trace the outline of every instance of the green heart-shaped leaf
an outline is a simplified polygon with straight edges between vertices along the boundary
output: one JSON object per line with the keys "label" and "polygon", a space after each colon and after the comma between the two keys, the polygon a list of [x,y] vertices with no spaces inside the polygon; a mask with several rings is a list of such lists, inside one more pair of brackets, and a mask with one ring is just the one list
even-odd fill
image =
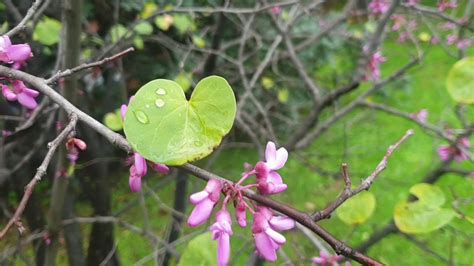
{"label": "green heart-shaped leaf", "polygon": [[207,232],[199,235],[194,238],[190,241],[182,254],[179,261],[178,266],[187,266],[191,265],[196,266],[202,266],[217,265],[217,255],[216,257],[217,249],[217,241],[213,241],[212,238],[211,233]]}
{"label": "green heart-shaped leaf", "polygon": [[222,139],[231,129],[236,113],[236,103],[234,94],[230,86],[224,78],[216,76],[211,76],[201,80],[194,90],[189,101],[186,100],[183,90],[176,82],[163,79],[153,80],[141,87],[129,105],[124,124],[124,130],[128,140],[134,149],[147,159],[157,163],[163,163],[169,165],[181,165],[188,162],[200,159],[210,154],[215,147],[219,145]]}
{"label": "green heart-shaped leaf", "polygon": [[366,191],[359,194],[348,200],[342,205],[337,209],[337,216],[346,224],[351,225],[355,225],[364,223],[367,219],[371,217],[375,209],[376,204],[376,200],[374,195],[370,192]]}
{"label": "green heart-shaped leaf", "polygon": [[445,201],[444,195],[440,188],[429,184],[422,183],[413,186],[409,191],[419,199],[414,202],[410,202],[402,201],[396,205],[394,215],[395,224],[402,232],[414,234],[417,233],[427,233],[433,231],[442,227],[451,221],[455,216],[455,212],[451,209],[441,208]]}
{"label": "green heart-shaped leaf", "polygon": [[470,104],[474,104],[474,57],[467,57],[457,62],[456,62],[449,72],[446,82],[448,92],[454,100],[461,103]]}

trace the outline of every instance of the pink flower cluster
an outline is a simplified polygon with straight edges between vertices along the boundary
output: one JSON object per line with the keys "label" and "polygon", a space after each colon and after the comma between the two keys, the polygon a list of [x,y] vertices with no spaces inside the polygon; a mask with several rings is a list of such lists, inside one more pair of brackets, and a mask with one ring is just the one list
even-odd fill
{"label": "pink flower cluster", "polygon": [[[6,36],[0,36],[0,61],[5,63],[12,64],[14,69],[19,69],[32,55],[30,46],[27,44],[20,44],[12,45],[11,41],[9,37],[5,35]],[[37,91],[29,88],[21,81],[17,80],[9,80],[11,87],[4,84],[0,84],[3,97],[8,101],[17,101],[23,106],[28,109],[34,109],[37,107],[37,103],[35,99],[39,94]]]}
{"label": "pink flower cluster", "polygon": [[465,138],[460,138],[458,141],[457,145],[463,149],[454,146],[446,145],[440,146],[437,151],[439,156],[442,161],[447,161],[451,159],[453,159],[458,162],[461,162],[469,159],[469,155],[468,155],[466,150],[470,149],[471,145],[468,138],[464,137]]}
{"label": "pink flower cluster", "polygon": [[371,57],[368,67],[368,72],[366,78],[366,80],[379,81],[381,76],[380,67],[381,64],[386,61],[386,59],[382,54],[380,51],[374,53]]}
{"label": "pink flower cluster", "polygon": [[457,0],[439,0],[437,6],[439,11],[442,12],[446,11],[448,9],[452,9],[457,8]]}
{"label": "pink flower cluster", "polygon": [[[141,191],[141,180],[147,173],[147,160],[138,153],[135,152],[134,155],[129,158],[129,161],[131,165],[130,170],[129,181],[129,185],[132,192],[137,192]],[[163,164],[155,163],[150,163],[150,167],[155,171],[162,174],[168,174],[170,170],[169,167]],[[122,120],[125,120],[125,116],[128,108],[128,106],[124,104],[121,107],[121,112]],[[130,98],[130,101],[134,98]]]}
{"label": "pink flower cluster", "polygon": [[[343,258],[343,256],[337,255],[331,255],[324,251],[321,251],[319,257],[313,257],[312,259],[312,263],[317,265],[328,266],[339,265]],[[350,265],[350,262],[346,262],[346,266]]]}
{"label": "pink flower cluster", "polygon": [[[251,202],[247,202],[243,197],[245,189],[256,188],[258,192],[263,195],[276,194],[285,191],[287,188],[277,170],[281,169],[286,163],[288,157],[288,153],[285,148],[276,149],[274,142],[268,142],[265,154],[265,161],[258,162],[255,167],[243,173],[242,177],[237,183],[233,184],[224,181],[213,179],[209,180],[204,190],[190,195],[190,201],[195,207],[192,212],[187,221],[189,226],[194,227],[204,224],[210,217],[214,208],[219,202],[222,194],[225,195],[221,208],[216,215],[216,222],[210,226],[213,239],[218,241],[218,248],[217,257],[219,266],[228,265],[230,254],[230,237],[233,233],[231,216],[228,210],[228,203],[233,201],[237,223],[243,228],[247,226],[247,210],[253,215],[252,233],[255,241],[256,253],[261,257],[268,261],[274,262],[277,258],[277,252],[285,243],[287,239],[279,232],[291,229],[295,226],[295,222],[291,219],[287,217],[274,215],[272,211],[268,208],[263,206],[258,206]],[[241,184],[251,176],[256,176],[256,183],[245,185]]]}
{"label": "pink flower cluster", "polygon": [[87,145],[83,140],[76,138],[70,138],[66,143],[67,154],[67,158],[73,166],[76,162],[79,156],[79,151],[83,151],[87,149]]}
{"label": "pink flower cluster", "polygon": [[422,123],[426,123],[429,113],[427,109],[422,109],[418,112],[410,114],[410,117],[418,122]]}
{"label": "pink flower cluster", "polygon": [[390,3],[386,0],[373,0],[369,3],[368,7],[372,14],[376,15],[379,14],[383,14],[387,12],[390,6]]}

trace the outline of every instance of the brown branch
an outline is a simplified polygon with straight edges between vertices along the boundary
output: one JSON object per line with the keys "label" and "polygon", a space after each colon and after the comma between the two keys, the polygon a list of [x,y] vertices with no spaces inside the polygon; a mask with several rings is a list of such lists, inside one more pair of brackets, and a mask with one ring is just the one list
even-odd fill
{"label": "brown branch", "polygon": [[361,184],[354,191],[351,187],[351,181],[350,177],[348,173],[348,165],[345,163],[342,164],[342,175],[345,183],[345,187],[341,195],[333,202],[329,206],[324,209],[313,214],[312,217],[314,221],[318,221],[324,219],[330,218],[332,213],[341,205],[347,200],[365,190],[369,189],[374,181],[378,176],[387,166],[388,160],[396,149],[404,142],[415,133],[411,129],[406,132],[404,136],[394,144],[389,147],[385,155],[379,164],[378,164],[373,173],[363,180]]}
{"label": "brown branch", "polygon": [[20,222],[20,218],[36,185],[46,173],[47,168],[56,150],[59,146],[69,135],[73,131],[78,119],[77,115],[72,114],[69,118],[69,123],[57,137],[52,141],[48,143],[48,151],[43,161],[40,166],[39,166],[35,175],[30,181],[25,188],[25,192],[14,214],[10,219],[8,223],[0,233],[0,239],[2,239],[13,225]]}
{"label": "brown branch", "polygon": [[[8,67],[0,66],[0,76],[5,76],[14,79],[18,79],[28,83],[50,98],[60,106],[68,113],[77,115],[77,118],[89,126],[94,130],[105,137],[113,144],[126,151],[131,153],[132,149],[126,138],[112,131],[96,120],[80,110],[46,84],[46,82],[42,79],[24,72],[7,68]],[[285,204],[257,194],[250,190],[244,192],[245,196],[259,203],[269,207],[291,218],[307,227],[323,239],[334,249],[336,253],[346,256],[366,265],[382,265],[381,263],[361,253],[356,251],[334,237],[314,222],[308,214],[299,211]],[[213,178],[221,180],[225,180],[225,182],[232,183],[232,182],[198,167],[190,164],[186,164],[180,167],[192,174],[205,180]]]}
{"label": "brown branch", "polygon": [[134,51],[135,49],[131,47],[118,53],[114,55],[95,62],[82,64],[76,67],[62,71],[60,71],[48,79],[46,80],[46,84],[51,84],[55,82],[60,79],[73,74],[81,71],[85,69],[96,67],[100,66],[124,56],[129,53]]}
{"label": "brown branch", "polygon": [[22,31],[26,29],[26,24],[33,16],[36,12],[38,8],[41,4],[44,1],[42,0],[36,0],[32,5],[23,19],[13,28],[4,35],[6,35],[10,37],[16,34],[20,31]]}

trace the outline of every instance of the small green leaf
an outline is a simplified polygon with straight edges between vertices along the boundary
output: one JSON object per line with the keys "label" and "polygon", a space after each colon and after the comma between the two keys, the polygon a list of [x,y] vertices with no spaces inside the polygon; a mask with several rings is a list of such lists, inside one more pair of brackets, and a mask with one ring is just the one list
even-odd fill
{"label": "small green leaf", "polygon": [[278,95],[277,95],[279,102],[284,103],[286,103],[288,101],[289,97],[289,90],[287,89],[279,89],[278,91]]}
{"label": "small green leaf", "polygon": [[134,48],[135,46],[138,50],[142,50],[144,47],[144,43],[142,38],[138,36],[137,36],[136,37],[135,36],[133,40]]}
{"label": "small green leaf", "polygon": [[155,24],[157,27],[163,31],[168,31],[168,30],[173,23],[173,17],[169,15],[164,15],[162,16],[157,16],[155,19]]}
{"label": "small green leaf", "polygon": [[124,38],[128,38],[131,36],[131,32],[127,32],[129,31],[123,26],[124,25],[118,24],[113,27],[110,30],[111,41],[114,43],[115,43],[121,39]]}
{"label": "small green leaf", "polygon": [[223,77],[211,76],[200,81],[196,86],[189,101],[186,100],[183,89],[174,81],[159,79],[151,81],[140,88],[129,105],[124,124],[124,130],[127,137],[134,150],[150,161],[171,165],[181,165],[188,162],[200,159],[210,154],[220,143],[222,139],[231,129],[236,113],[236,100],[231,87]]}
{"label": "small green leaf", "polygon": [[144,19],[148,18],[153,15],[154,12],[158,9],[156,4],[152,2],[147,2],[144,7],[142,13],[141,11],[140,17]]}
{"label": "small green leaf", "polygon": [[191,240],[188,244],[181,257],[179,261],[178,266],[206,266],[217,265],[217,242],[212,240],[210,233],[204,233],[197,236]]}
{"label": "small green leaf", "polygon": [[410,190],[411,193],[417,197],[417,201],[411,202],[402,201],[397,204],[395,208],[394,217],[395,223],[399,230],[406,233],[416,234],[417,233],[427,233],[439,229],[451,221],[455,217],[455,213],[452,209],[442,208],[441,207],[445,202],[444,194],[439,187],[429,184],[422,183],[413,186]]}
{"label": "small green leaf", "polygon": [[193,43],[199,48],[205,48],[206,44],[206,41],[202,38],[198,36],[194,35],[192,39]]}
{"label": "small green leaf", "polygon": [[121,117],[120,110],[115,111],[117,112],[110,112],[105,115],[103,121],[105,125],[109,128],[114,131],[118,131],[122,130],[123,126],[122,118]]}
{"label": "small green leaf", "polygon": [[184,92],[186,92],[191,88],[192,84],[192,74],[190,73],[181,72],[175,77],[174,81],[180,85]]}
{"label": "small green leaf", "polygon": [[45,16],[41,21],[37,24],[33,33],[33,39],[44,45],[51,45],[55,44],[59,41],[61,30],[62,25],[60,21]]}
{"label": "small green leaf", "polygon": [[338,218],[348,225],[356,225],[361,224],[371,217],[375,209],[376,203],[375,196],[371,192],[365,191],[351,198],[341,205],[337,210],[337,214]]}
{"label": "small green leaf", "polygon": [[449,72],[447,77],[446,84],[448,92],[453,99],[458,102],[466,104],[474,104],[474,57],[467,57],[456,62]]}
{"label": "small green leaf", "polygon": [[9,26],[8,21],[4,21],[0,27],[0,34],[1,34],[5,33],[8,29]]}
{"label": "small green leaf", "polygon": [[153,28],[151,24],[148,22],[140,22],[142,23],[138,23],[134,28],[134,31],[139,34],[142,35],[149,35],[153,32]]}
{"label": "small green leaf", "polygon": [[173,25],[176,27],[180,34],[185,34],[183,33],[191,32],[195,30],[195,26],[193,21],[191,17],[188,15],[179,14],[175,14],[174,16],[173,14]]}
{"label": "small green leaf", "polygon": [[266,89],[271,89],[275,84],[272,78],[268,77],[263,77],[261,81],[262,86]]}

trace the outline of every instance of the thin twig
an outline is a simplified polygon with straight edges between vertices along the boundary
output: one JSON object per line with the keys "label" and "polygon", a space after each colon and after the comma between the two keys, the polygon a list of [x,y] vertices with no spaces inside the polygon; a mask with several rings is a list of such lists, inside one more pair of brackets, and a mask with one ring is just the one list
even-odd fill
{"label": "thin twig", "polygon": [[19,23],[13,28],[4,35],[6,35],[10,37],[14,36],[16,34],[20,31],[22,31],[26,28],[26,24],[32,17],[36,12],[36,11],[43,1],[44,0],[36,0],[32,5],[25,16],[21,21],[20,23]]}
{"label": "thin twig", "polygon": [[2,239],[6,234],[11,227],[11,226],[20,222],[20,218],[36,185],[46,173],[46,171],[50,162],[51,161],[56,150],[59,146],[69,135],[73,131],[78,119],[77,115],[72,114],[69,118],[69,123],[57,137],[52,141],[48,143],[48,151],[43,161],[40,166],[39,166],[35,175],[27,185],[25,189],[25,192],[14,214],[10,219],[8,223],[0,233],[0,239]]}

